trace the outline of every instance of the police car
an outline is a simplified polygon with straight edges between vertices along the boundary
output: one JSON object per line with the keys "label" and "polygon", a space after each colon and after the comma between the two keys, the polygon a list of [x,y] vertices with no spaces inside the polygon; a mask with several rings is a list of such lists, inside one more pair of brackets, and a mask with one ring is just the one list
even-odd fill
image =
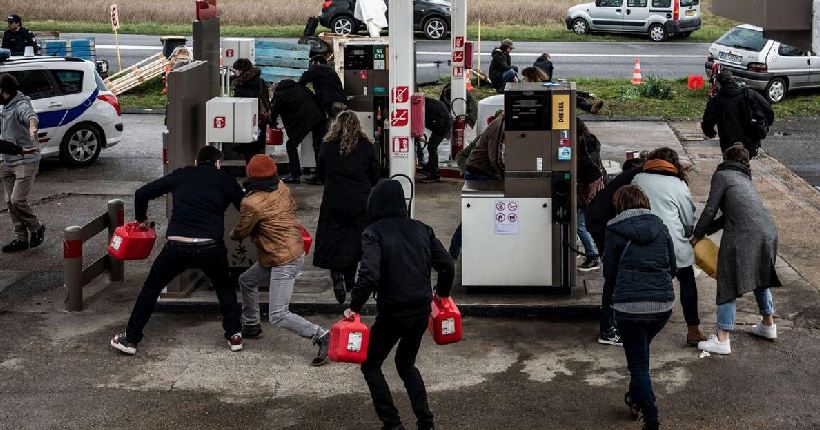
{"label": "police car", "polygon": [[97,159],[102,149],[114,146],[122,140],[123,127],[119,102],[114,94],[109,91],[98,73],[96,64],[79,58],[63,57],[8,57],[4,59],[0,51],[0,74],[9,73],[19,81],[19,91],[31,98],[33,107],[39,118],[38,137],[43,157],[59,157],[62,162],[73,167],[89,166]]}

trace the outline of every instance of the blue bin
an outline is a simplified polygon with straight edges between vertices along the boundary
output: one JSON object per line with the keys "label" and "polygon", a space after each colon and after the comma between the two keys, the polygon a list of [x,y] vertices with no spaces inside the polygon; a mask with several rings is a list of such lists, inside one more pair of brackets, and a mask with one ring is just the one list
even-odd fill
{"label": "blue bin", "polygon": [[71,40],[70,44],[71,50],[70,55],[76,58],[80,58],[91,61],[96,61],[95,39],[92,37],[87,38]]}
{"label": "blue bin", "polygon": [[42,52],[44,56],[65,57],[67,56],[68,50],[67,41],[63,40],[44,40],[42,46]]}

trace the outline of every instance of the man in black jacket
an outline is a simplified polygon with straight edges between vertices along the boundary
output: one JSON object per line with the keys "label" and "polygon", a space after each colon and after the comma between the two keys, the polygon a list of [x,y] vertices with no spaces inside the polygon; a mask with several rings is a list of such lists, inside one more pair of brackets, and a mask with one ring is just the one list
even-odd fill
{"label": "man in black jacket", "polygon": [[554,66],[548,53],[544,53],[540,56],[539,56],[533,64],[533,66],[539,68],[547,75],[549,83],[553,80]]}
{"label": "man in black jacket", "polygon": [[271,120],[274,125],[278,123],[278,117],[281,116],[288,139],[286,146],[290,170],[290,176],[281,180],[287,184],[300,183],[302,171],[298,149],[299,144],[308,134],[312,134],[314,155],[317,159],[325,132],[326,118],[316,101],[314,95],[310,90],[290,79],[286,79],[281,81],[276,85],[271,103],[272,107]]}
{"label": "man in black jacket", "polygon": [[358,313],[371,295],[376,293],[378,315],[371,329],[366,361],[362,365],[361,370],[368,385],[377,415],[384,424],[383,428],[393,430],[404,428],[380,367],[398,341],[395,359],[397,370],[406,387],[417,421],[417,429],[434,429],[433,416],[429,408],[425,386],[415,362],[422,338],[427,329],[433,295],[431,288],[431,269],[438,271],[437,296],[449,297],[454,277],[454,262],[430,227],[409,217],[401,184],[394,180],[385,180],[376,185],[368,200],[368,214],[371,224],[362,235],[363,256],[356,285],[352,292],[351,307],[344,312],[349,319],[354,313]]}
{"label": "man in black jacket", "polygon": [[24,55],[25,47],[30,46],[34,48],[35,54],[37,53],[37,42],[34,33],[22,27],[22,20],[20,16],[16,14],[12,14],[7,19],[9,29],[4,32],[2,42],[2,47],[10,50],[12,56]]}
{"label": "man in black jacket", "polygon": [[452,120],[449,109],[445,103],[427,96],[425,99],[425,128],[431,131],[431,135],[427,142],[427,147],[429,156],[427,164],[421,169],[427,176],[423,181],[428,182],[439,181],[440,177],[438,153],[438,148],[442,141],[450,134],[452,126]]}
{"label": "man in black jacket", "polygon": [[502,40],[501,47],[495,48],[492,52],[492,60],[489,69],[489,77],[492,82],[494,87],[498,93],[503,94],[504,88],[508,82],[516,82],[517,78],[518,67],[512,65],[511,58],[511,53],[514,48],[513,41],[509,39]]}
{"label": "man in black jacket", "polygon": [[[746,131],[750,120],[746,112],[744,90],[735,80],[730,71],[723,71],[716,77],[719,88],[718,94],[708,101],[701,125],[704,135],[711,139],[719,134],[721,151],[724,152],[736,143],[741,142],[748,151],[752,157],[756,156],[761,145],[760,140],[749,138]],[[774,123],[774,112],[768,101],[757,92],[749,89],[747,94],[757,99],[757,103],[764,111],[769,127]]]}
{"label": "man in black jacket", "polygon": [[238,209],[244,194],[234,178],[219,169],[223,155],[218,149],[208,146],[199,150],[195,166],[181,168],[140,188],[135,194],[135,219],[147,228],[147,210],[149,201],[170,193],[173,197],[173,211],[167,230],[167,242],[153,264],[131,314],[125,333],[115,335],[109,344],[126,355],[136,355],[137,345],[143,338],[143,330],[150,318],[160,293],[169,283],[186,270],[199,269],[209,278],[215,289],[223,319],[224,336],[228,340],[231,351],[241,351],[243,346],[241,331],[240,312],[235,289],[230,281],[227,251],[224,242],[224,220],[226,211],[232,204]]}

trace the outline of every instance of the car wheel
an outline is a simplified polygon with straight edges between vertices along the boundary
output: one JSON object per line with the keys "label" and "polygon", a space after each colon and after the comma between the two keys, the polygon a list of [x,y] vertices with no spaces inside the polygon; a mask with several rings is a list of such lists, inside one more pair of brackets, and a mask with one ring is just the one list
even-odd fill
{"label": "car wheel", "polygon": [[356,22],[349,16],[344,15],[334,18],[330,27],[333,32],[337,34],[354,34],[358,31]]}
{"label": "car wheel", "polygon": [[582,18],[577,18],[573,21],[572,26],[573,32],[579,35],[585,35],[590,33],[589,26],[588,22]]}
{"label": "car wheel", "polygon": [[778,103],[784,99],[786,95],[788,88],[785,79],[781,78],[773,78],[769,83],[766,88],[765,93],[766,99],[772,103]]}
{"label": "car wheel", "polygon": [[426,38],[432,40],[440,40],[445,38],[449,34],[447,22],[443,19],[438,17],[428,19],[423,25],[424,33]]}
{"label": "car wheel", "polygon": [[88,124],[82,124],[71,128],[66,134],[63,139],[60,146],[60,160],[64,163],[72,167],[84,167],[93,163],[98,157],[103,145],[103,139],[102,134],[95,126]]}
{"label": "car wheel", "polygon": [[299,39],[298,44],[306,44],[311,47],[310,56],[312,57],[318,55],[324,55],[329,52],[329,48],[327,44],[321,39],[315,36],[307,36]]}
{"label": "car wheel", "polygon": [[668,34],[664,26],[660,24],[653,24],[649,29],[649,36],[652,41],[657,42],[662,42],[667,40]]}

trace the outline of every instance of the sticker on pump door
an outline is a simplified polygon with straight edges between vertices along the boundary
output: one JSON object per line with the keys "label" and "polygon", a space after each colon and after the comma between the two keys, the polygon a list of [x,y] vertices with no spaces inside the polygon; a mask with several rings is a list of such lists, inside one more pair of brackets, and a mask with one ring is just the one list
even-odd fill
{"label": "sticker on pump door", "polygon": [[519,207],[519,201],[495,201],[494,235],[518,235]]}
{"label": "sticker on pump door", "polygon": [[358,332],[354,332],[349,334],[348,338],[347,351],[350,352],[360,352],[362,344],[363,337],[362,333]]}
{"label": "sticker on pump door", "polygon": [[118,235],[114,235],[112,239],[112,242],[111,246],[114,251],[118,251],[123,241],[122,237]]}
{"label": "sticker on pump door", "polygon": [[448,318],[442,321],[442,335],[451,335],[455,334],[456,330],[455,329],[455,319],[453,318]]}
{"label": "sticker on pump door", "polygon": [[558,159],[561,161],[571,161],[571,148],[569,147],[561,147],[559,148],[558,149]]}

